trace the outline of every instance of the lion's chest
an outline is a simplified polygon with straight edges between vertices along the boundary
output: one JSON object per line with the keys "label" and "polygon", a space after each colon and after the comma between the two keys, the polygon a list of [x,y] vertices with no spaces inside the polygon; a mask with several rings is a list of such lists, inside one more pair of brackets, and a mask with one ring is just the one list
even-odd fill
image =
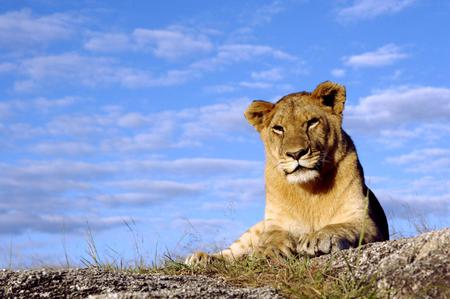
{"label": "lion's chest", "polygon": [[295,235],[313,232],[318,230],[334,222],[336,218],[339,218],[340,211],[339,206],[334,199],[328,196],[327,197],[315,195],[307,194],[278,193],[277,196],[267,196],[265,218],[275,225],[281,226],[282,228],[290,231]]}

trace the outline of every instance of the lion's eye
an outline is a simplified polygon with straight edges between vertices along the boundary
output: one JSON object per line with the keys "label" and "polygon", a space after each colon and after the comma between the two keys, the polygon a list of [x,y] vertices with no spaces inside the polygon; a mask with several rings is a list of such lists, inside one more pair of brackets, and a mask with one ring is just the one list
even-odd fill
{"label": "lion's eye", "polygon": [[314,118],[310,119],[307,123],[308,128],[313,128],[319,124],[320,120],[317,118]]}
{"label": "lion's eye", "polygon": [[284,128],[282,126],[276,125],[272,127],[272,129],[275,134],[282,135],[284,132]]}

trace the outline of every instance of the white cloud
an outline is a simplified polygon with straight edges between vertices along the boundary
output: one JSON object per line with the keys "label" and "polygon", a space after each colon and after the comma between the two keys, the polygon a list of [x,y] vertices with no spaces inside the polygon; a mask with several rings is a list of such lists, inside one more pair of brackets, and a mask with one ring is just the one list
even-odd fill
{"label": "white cloud", "polygon": [[74,232],[83,233],[89,229],[96,230],[100,230],[111,229],[120,225],[123,225],[125,219],[130,217],[100,217],[92,215],[87,215],[83,217],[65,216],[57,215],[37,214],[30,212],[8,212],[0,216],[0,233],[19,234],[30,230],[57,234]]}
{"label": "white cloud", "polygon": [[120,51],[131,50],[135,49],[135,46],[130,39],[129,35],[121,33],[95,33],[84,43],[84,48],[91,51],[106,52],[111,52]]}
{"label": "white cloud", "polygon": [[189,69],[173,70],[169,70],[164,73],[157,76],[153,76],[152,74],[146,72],[133,69],[123,69],[118,72],[119,80],[122,85],[126,87],[133,88],[137,88],[157,86],[167,86],[178,85],[186,82],[198,77],[200,74],[193,71]]}
{"label": "white cloud", "polygon": [[242,26],[233,31],[230,35],[229,41],[246,41],[251,40],[255,38],[254,32],[257,27],[270,23],[275,16],[285,10],[285,4],[281,1],[275,0],[268,3],[262,5],[258,2],[259,7],[252,7],[249,9],[242,9],[239,14],[239,18],[242,24]]}
{"label": "white cloud", "polygon": [[[261,173],[263,169],[263,163],[260,161],[240,160],[212,158],[191,158],[190,159],[160,160],[129,161],[122,163],[121,169],[132,171],[140,170],[143,171],[156,171],[160,174],[169,174],[192,177],[217,176],[238,175],[244,173],[248,175],[256,173]],[[185,172],[188,168],[189,172]]]}
{"label": "white cloud", "polygon": [[214,187],[218,196],[222,197],[228,200],[228,204],[230,201],[239,204],[243,204],[246,202],[264,202],[265,197],[264,186],[264,182],[262,178],[250,178],[240,179],[236,178],[234,179],[230,179],[222,180],[215,182]]}
{"label": "white cloud", "polygon": [[392,157],[388,157],[386,161],[392,164],[405,166],[408,171],[430,173],[430,174],[446,172],[450,172],[450,148],[423,148],[425,149],[415,150],[407,154]]}
{"label": "white cloud", "polygon": [[[382,189],[374,191],[381,202],[386,212],[391,215],[392,218],[403,218],[411,220],[418,214],[422,214],[419,216],[427,217],[432,216],[435,221],[437,217],[441,217],[446,218],[450,213],[450,194],[448,191],[449,181],[445,181],[434,178],[430,179],[430,178],[425,179],[421,179],[408,182],[409,187],[404,189]],[[439,189],[434,192],[430,192],[430,187],[437,184],[428,184],[433,181],[438,182],[445,188],[445,190]]]}
{"label": "white cloud", "polygon": [[[46,133],[46,131],[42,128],[37,127],[27,123],[11,123],[13,124],[1,125],[0,127],[0,131],[3,135],[3,138],[9,141],[21,139],[29,139]],[[1,107],[0,112],[1,114]]]}
{"label": "white cloud", "polygon": [[119,81],[116,73],[116,69],[112,66],[115,62],[108,58],[101,58],[82,56],[76,53],[66,53],[59,55],[39,56],[23,61],[21,68],[21,72],[29,77],[33,81],[41,81],[50,79],[57,80],[74,80],[79,81],[84,84],[93,86],[100,82],[110,82]]}
{"label": "white cloud", "polygon": [[377,185],[384,182],[389,182],[389,178],[388,177],[376,176],[365,176],[365,180],[366,184],[371,185]]}
{"label": "white cloud", "polygon": [[[399,177],[383,178],[378,187],[373,190],[380,201],[385,211],[389,221],[391,234],[401,232],[417,233],[417,231],[425,228],[432,229],[449,225],[448,217],[450,214],[450,192],[449,194],[450,181],[446,175],[438,174],[433,171],[429,171],[424,176],[411,179],[406,179]],[[377,188],[384,184],[386,188]],[[408,159],[412,164],[417,163]]]}
{"label": "white cloud", "polygon": [[273,17],[281,12],[285,10],[285,7],[283,6],[281,1],[274,1],[270,3],[260,7],[254,11],[253,16],[251,20],[250,26],[256,26],[267,23],[270,23]]}
{"label": "white cloud", "polygon": [[337,78],[341,78],[345,76],[346,72],[344,69],[343,69],[335,68],[337,69],[332,69],[331,71],[331,75]]}
{"label": "white cloud", "polygon": [[[166,148],[197,147],[212,139],[228,142],[244,141],[254,131],[247,123],[243,114],[250,101],[246,98],[232,101],[186,109],[163,111],[156,113],[123,112],[123,109],[115,109],[102,111],[97,113],[73,114],[59,114],[42,126],[31,126],[24,123],[6,123],[0,127],[0,131],[9,138],[30,138],[38,136],[47,139],[51,138],[56,141],[36,143],[35,152],[59,155],[90,153],[112,153],[155,150]],[[56,107],[67,105],[72,102],[72,98],[51,100],[38,99],[34,106],[23,106],[24,111],[28,111],[36,106],[47,109],[52,103]],[[0,112],[3,117],[11,116],[11,104],[0,104]],[[67,135],[71,135],[71,139],[67,141]],[[15,106],[23,105],[19,101]],[[132,132],[126,128],[133,128]]]}
{"label": "white cloud", "polygon": [[63,178],[69,180],[73,180],[102,179],[119,174],[147,174],[151,173],[161,175],[165,175],[170,174],[175,176],[202,177],[206,175],[211,176],[219,176],[237,175],[241,173],[251,174],[261,172],[263,165],[262,161],[243,160],[193,157],[190,158],[170,160],[162,159],[150,159],[130,160],[90,163],[81,161],[63,160],[24,161],[17,165],[13,165],[0,163],[0,172],[13,180],[25,182],[30,179],[42,179],[51,180]]}
{"label": "white cloud", "polygon": [[243,81],[239,83],[239,86],[247,88],[260,89],[265,89],[272,88],[273,86],[273,84],[265,82],[253,82]]}
{"label": "white cloud", "polygon": [[[127,88],[146,88],[156,86],[169,86],[181,84],[202,76],[205,71],[213,71],[220,67],[244,61],[250,61],[266,56],[279,60],[296,61],[294,56],[268,46],[241,44],[232,44],[219,47],[217,54],[212,58],[200,60],[180,69],[170,69],[161,73],[155,74],[148,70],[120,65],[118,60],[112,58],[83,55],[72,52],[55,55],[36,56],[22,61],[14,68],[20,77],[14,84],[15,91],[29,92],[53,83],[61,82],[73,85],[79,84],[91,87],[96,87],[100,85],[108,85],[117,84]],[[176,51],[180,51],[179,56],[182,51],[188,51],[198,52],[194,42],[189,49],[187,40],[184,46],[176,43],[171,46],[165,43],[154,51],[162,51],[157,55],[165,55],[165,58],[176,58]],[[173,46],[173,50],[165,49]],[[10,70],[10,65],[5,67]]]}
{"label": "white cloud", "polygon": [[26,110],[30,111],[46,112],[52,109],[66,107],[73,105],[77,99],[74,97],[66,97],[54,99],[49,99],[41,97],[37,98],[28,100],[17,100],[5,101],[0,104],[0,113],[12,113],[18,111],[26,111]]}
{"label": "white cloud", "polygon": [[109,164],[96,164],[79,161],[57,160],[50,160],[46,161],[25,161],[18,165],[0,164],[0,169],[3,173],[8,174],[9,177],[19,180],[35,179],[38,178],[55,179],[63,177],[68,179],[97,178],[113,173],[117,170],[117,166]]}
{"label": "white cloud", "polygon": [[[369,96],[360,99],[356,105],[349,105],[344,112],[344,128],[348,129],[353,136],[358,136],[372,142],[381,143],[385,149],[407,150],[416,149],[413,153],[388,158],[388,162],[400,166],[409,172],[443,172],[450,164],[450,159],[444,155],[438,156],[436,151],[431,149],[446,147],[446,141],[450,136],[450,130],[448,123],[450,116],[450,89],[446,88],[429,87],[402,87],[378,91]],[[406,164],[406,159],[415,159]]]}
{"label": "white cloud", "polygon": [[113,205],[154,205],[162,201],[164,197],[158,194],[131,192],[133,193],[116,193],[108,195],[101,195],[95,196],[95,199],[102,202]]}
{"label": "white cloud", "polygon": [[[8,177],[0,179],[1,193],[3,197],[1,202],[5,204],[8,202],[4,197],[14,194],[19,195],[19,194],[27,196],[34,194],[37,195],[46,195],[51,193],[56,194],[60,194],[68,190],[76,190],[74,189],[83,190],[88,189],[91,187],[88,183],[80,182],[63,177],[55,177],[51,182],[44,179],[45,178],[34,177],[35,180],[26,182],[18,179],[27,177],[15,174],[14,171],[7,171]],[[14,203],[10,201],[11,207],[13,207]]]}
{"label": "white cloud", "polygon": [[[235,84],[215,85],[206,87],[204,91],[215,93],[221,93],[234,92],[237,88],[266,89],[273,88],[279,90],[292,90],[292,86],[288,84],[275,84],[275,81],[281,81],[285,76],[286,71],[290,76],[293,72],[291,71],[289,72],[278,67],[277,67],[266,70],[260,71],[254,71],[250,74],[253,81],[248,81],[246,80],[234,83]],[[295,75],[302,74],[304,73],[302,72],[295,71]]]}
{"label": "white cloud", "polygon": [[98,149],[91,144],[84,142],[44,142],[40,143],[34,144],[31,150],[32,152],[41,154],[46,155],[56,156],[61,155],[65,156],[66,155],[82,155],[94,153]]}
{"label": "white cloud", "polygon": [[384,90],[379,91],[369,96],[361,98],[357,104],[352,106],[347,106],[344,119],[345,124],[352,130],[365,130],[369,129],[379,131],[383,129],[391,129],[402,125],[413,124],[429,124],[443,122],[447,122],[450,117],[450,89],[438,87],[424,86],[426,87],[402,87]]}
{"label": "white cloud", "polygon": [[219,94],[228,93],[232,92],[236,90],[236,87],[230,84],[218,84],[220,85],[216,85],[206,86],[204,89],[205,91],[211,93],[217,93]]}
{"label": "white cloud", "polygon": [[[183,183],[171,181],[140,179],[131,180],[111,181],[101,184],[108,188],[106,189],[121,190],[119,192],[115,192],[112,194],[105,194],[97,196],[96,199],[106,203],[115,204],[149,204],[153,205],[159,203],[163,203],[176,199],[197,196],[206,191],[204,184],[194,183]],[[126,190],[130,192],[120,192],[123,190]]]}
{"label": "white cloud", "polygon": [[243,99],[241,100],[216,104],[180,111],[178,115],[180,119],[184,119],[182,127],[183,133],[182,140],[199,142],[213,138],[230,138],[234,140],[243,135],[241,133],[252,132],[251,128],[247,123],[243,115],[245,110],[249,103],[248,99]]}
{"label": "white cloud", "polygon": [[283,77],[282,70],[278,68],[272,68],[272,69],[256,72],[252,72],[251,75],[252,79],[258,80],[273,81],[278,81],[283,79]]}
{"label": "white cloud", "polygon": [[450,179],[443,177],[438,178],[427,175],[429,176],[420,177],[411,181],[409,185],[411,188],[411,192],[415,193],[419,190],[424,191],[430,194],[435,193],[442,193],[442,194],[450,192]]}
{"label": "white cloud", "polygon": [[400,60],[407,58],[409,55],[403,52],[402,52],[401,48],[394,44],[388,44],[382,47],[381,47],[374,51],[364,53],[343,58],[344,64],[353,67],[380,67],[384,66],[391,65]]}
{"label": "white cloud", "polygon": [[405,164],[411,164],[413,163],[426,161],[430,159],[432,157],[450,157],[450,149],[434,148],[429,148],[427,149],[417,150],[405,155],[403,155],[393,158],[389,158],[388,161],[394,164],[402,165]]}
{"label": "white cloud", "polygon": [[[212,138],[226,140],[231,136],[234,141],[253,131],[244,118],[243,114],[250,101],[246,99],[241,99],[228,102],[215,104],[180,110],[171,110],[148,114],[133,112],[123,113],[119,111],[86,115],[72,115],[60,116],[49,122],[45,128],[50,135],[63,135],[67,134],[80,136],[97,135],[101,134],[101,139],[97,139],[103,144],[99,150],[118,152],[117,151],[156,149],[171,147],[196,146]],[[129,132],[121,132],[122,127],[134,129],[133,134]]]}
{"label": "white cloud", "polygon": [[393,148],[401,146],[408,142],[412,142],[415,140],[420,140],[423,144],[427,145],[431,145],[436,143],[450,136],[450,128],[445,123],[435,123],[437,124],[429,123],[421,124],[416,127],[407,126],[403,128],[399,127],[394,128],[382,129],[379,132],[379,136],[376,140],[386,145]]}
{"label": "white cloud", "polygon": [[[215,138],[220,140],[230,138],[244,140],[246,135],[254,130],[246,123],[243,113],[249,102],[246,98],[232,101],[187,109],[163,111],[158,113],[132,112],[118,106],[100,107],[96,113],[71,112],[66,115],[56,114],[55,118],[41,127],[23,126],[15,129],[27,134],[33,129],[39,129],[39,139],[32,138],[26,150],[29,158],[38,157],[39,160],[21,160],[0,163],[0,173],[4,174],[4,181],[0,180],[0,211],[12,209],[26,215],[27,209],[38,210],[35,222],[16,222],[16,230],[11,228],[14,222],[5,223],[2,229],[6,232],[22,233],[27,230],[57,233],[57,229],[51,231],[48,227],[51,222],[39,217],[49,215],[81,220],[87,212],[103,211],[109,215],[118,215],[114,208],[123,211],[136,205],[154,205],[175,200],[212,196],[221,201],[251,202],[260,197],[264,186],[244,177],[255,177],[263,172],[263,161],[255,161],[193,157],[171,160],[161,157],[142,159],[141,153],[148,157],[148,149],[167,148],[189,143],[203,144]],[[38,106],[45,110],[62,107],[71,104],[72,99],[39,99],[15,103],[14,109],[30,109]],[[83,226],[74,220],[71,225],[73,231],[81,231]],[[17,124],[13,123],[0,127],[1,132]],[[105,218],[103,214],[93,214],[96,219]],[[135,155],[135,150],[143,150]],[[157,181],[147,178],[156,177]],[[69,156],[66,160],[59,158]]]}
{"label": "white cloud", "polygon": [[[256,190],[241,191],[252,184],[253,180],[237,179],[232,181],[229,177],[239,177],[262,172],[262,162],[256,161],[198,158],[189,159],[166,160],[160,159],[148,160],[144,159],[102,162],[87,162],[66,160],[24,161],[17,164],[0,163],[0,172],[4,175],[0,180],[0,233],[22,233],[27,230],[55,233],[63,231],[62,225],[66,225],[67,231],[81,231],[87,228],[86,220],[95,229],[108,229],[120,224],[125,217],[113,216],[104,217],[99,211],[117,216],[117,211],[105,209],[105,205],[112,207],[120,205],[121,213],[127,208],[136,205],[153,205],[195,196],[213,195],[219,198],[234,196],[234,200],[254,200]],[[149,176],[168,177],[165,181],[148,179]],[[209,181],[203,181],[206,175]],[[257,190],[261,191],[262,183]]]}
{"label": "white cloud", "polygon": [[103,134],[107,135],[111,134],[111,130],[107,128],[110,125],[112,126],[114,118],[110,115],[96,115],[98,114],[90,115],[66,115],[62,114],[50,120],[44,127],[44,132],[48,135],[53,136],[61,135],[78,136],[86,136],[90,135]]}
{"label": "white cloud", "polygon": [[172,136],[170,127],[162,128],[157,129],[155,128],[149,131],[140,133],[130,136],[113,137],[101,141],[101,150],[108,152],[122,152],[135,151],[156,150],[160,149],[177,147],[177,143],[169,139]]}
{"label": "white cloud", "polygon": [[15,89],[18,91],[28,91],[38,87],[41,87],[52,82],[63,82],[69,84],[81,84],[87,86],[94,87],[101,85],[119,84],[125,87],[132,88],[138,88],[156,86],[166,86],[179,84],[196,77],[196,74],[191,70],[170,70],[162,74],[156,76],[148,71],[121,66],[116,60],[110,58],[85,56],[75,53],[66,53],[58,55],[38,56],[30,59],[24,60],[19,67],[19,73],[26,78],[15,82]]}
{"label": "white cloud", "polygon": [[17,65],[13,63],[7,62],[3,62],[5,63],[0,63],[0,74],[3,73],[7,73],[13,71],[15,71],[17,69]]}
{"label": "white cloud", "polygon": [[36,16],[32,15],[31,10],[24,9],[19,11],[11,11],[0,15],[0,47],[13,48],[20,46],[26,46],[32,44],[44,44],[50,41],[69,38],[74,33],[74,18],[66,14],[54,14],[43,16]]}
{"label": "white cloud", "polygon": [[366,19],[371,19],[383,15],[392,14],[397,13],[405,9],[413,4],[417,0],[354,0],[352,5],[339,9],[337,14],[339,19],[344,21]]}
{"label": "white cloud", "polygon": [[227,60],[235,61],[248,60],[255,56],[271,56],[277,59],[286,60],[296,60],[296,57],[283,51],[267,46],[260,45],[240,44],[230,44],[219,47],[219,51],[218,56],[220,59]]}
{"label": "white cloud", "polygon": [[212,50],[213,46],[207,37],[203,35],[192,36],[177,30],[154,30],[138,28],[134,30],[133,35],[138,45],[142,47],[150,47],[152,50],[155,56],[167,59],[172,59],[189,54],[192,54],[200,52],[208,52]]}
{"label": "white cloud", "polygon": [[120,126],[133,128],[134,127],[139,127],[150,123],[151,119],[148,117],[136,112],[132,112],[121,116],[118,120],[119,127]]}
{"label": "white cloud", "polygon": [[131,190],[160,193],[161,192],[168,193],[167,196],[177,196],[181,194],[185,194],[196,193],[204,189],[204,185],[200,184],[182,183],[174,181],[160,180],[136,179],[131,180],[122,180],[107,182],[105,186],[127,190]]}
{"label": "white cloud", "polygon": [[128,34],[120,33],[96,33],[85,43],[84,47],[88,50],[102,52],[127,51],[150,51],[157,57],[165,59],[174,59],[185,56],[201,53],[208,53],[213,49],[213,45],[206,35],[188,32],[187,28],[175,27],[170,27],[167,29],[156,29],[138,28],[134,29],[132,33]]}
{"label": "white cloud", "polygon": [[240,44],[227,44],[219,47],[216,55],[212,58],[201,60],[191,64],[191,68],[203,70],[213,70],[221,66],[238,62],[254,60],[260,57],[268,56],[279,60],[294,61],[298,59],[296,57],[283,51],[267,46],[262,45]]}

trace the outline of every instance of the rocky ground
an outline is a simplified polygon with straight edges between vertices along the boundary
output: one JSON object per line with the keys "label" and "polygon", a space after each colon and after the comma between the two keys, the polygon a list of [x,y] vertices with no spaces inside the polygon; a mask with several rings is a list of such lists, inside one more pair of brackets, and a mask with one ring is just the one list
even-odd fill
{"label": "rocky ground", "polygon": [[[20,271],[0,270],[0,298],[59,298],[63,297],[74,298],[228,298],[282,298],[276,290],[269,288],[239,288],[230,286],[222,280],[203,276],[176,276],[117,273],[91,268],[90,269],[38,270],[26,270]],[[366,245],[361,250],[355,249],[342,251],[332,256],[324,256],[314,259],[313,263],[320,267],[328,267],[349,278],[375,280],[379,296],[387,298],[450,298],[450,228],[424,234],[414,238],[404,239]]]}
{"label": "rocky ground", "polygon": [[224,281],[203,276],[194,276],[184,275],[180,276],[150,275],[123,273],[115,273],[94,268],[84,269],[46,270],[4,271],[0,272],[0,298],[10,297],[23,298],[84,298],[100,299],[112,298],[116,299],[166,298],[280,298],[276,291],[270,288],[237,288],[228,286]]}
{"label": "rocky ground", "polygon": [[322,266],[328,265],[338,272],[342,273],[348,277],[355,277],[359,279],[375,279],[378,291],[384,297],[393,299],[398,298],[450,298],[450,228],[427,233],[412,238],[402,239],[365,245],[361,250],[355,249],[342,251],[333,256],[323,256],[315,259],[315,262]]}

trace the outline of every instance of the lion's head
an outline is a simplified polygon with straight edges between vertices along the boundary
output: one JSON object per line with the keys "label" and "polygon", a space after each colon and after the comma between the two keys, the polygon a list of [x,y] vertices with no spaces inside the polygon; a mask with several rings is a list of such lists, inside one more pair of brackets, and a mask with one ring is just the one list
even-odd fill
{"label": "lion's head", "polygon": [[317,86],[313,92],[303,92],[290,94],[284,97],[274,104],[266,101],[253,101],[245,113],[247,119],[260,133],[265,146],[267,162],[275,164],[277,168],[286,178],[291,183],[306,183],[319,178],[326,166],[335,163],[338,154],[342,149],[342,131],[341,127],[343,110],[346,97],[345,86],[327,81]]}

